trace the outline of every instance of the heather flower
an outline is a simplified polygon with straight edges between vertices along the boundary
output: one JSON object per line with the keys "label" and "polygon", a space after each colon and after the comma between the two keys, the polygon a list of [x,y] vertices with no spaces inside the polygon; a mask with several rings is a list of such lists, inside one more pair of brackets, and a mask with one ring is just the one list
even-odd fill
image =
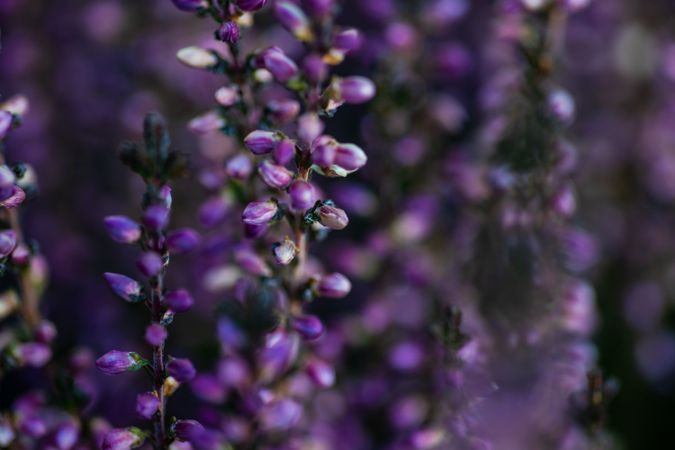
{"label": "heather flower", "polygon": [[263,429],[271,431],[280,431],[287,430],[294,426],[302,417],[302,408],[298,403],[290,399],[282,399],[266,405],[262,408],[259,414],[259,420]]}
{"label": "heather flower", "polygon": [[181,290],[172,291],[165,294],[164,299],[165,303],[172,311],[177,312],[184,312],[190,310],[194,302],[192,297],[187,290],[183,289],[179,289]]}
{"label": "heather flower", "polygon": [[333,367],[330,364],[315,358],[306,363],[305,371],[310,378],[318,387],[325,388],[331,387],[335,382],[335,372]]}
{"label": "heather flower", "polygon": [[287,164],[292,161],[292,160],[295,155],[295,143],[288,139],[284,139],[277,144],[273,151],[273,157],[276,162],[282,166]]}
{"label": "heather flower", "polygon": [[274,164],[268,160],[264,160],[260,165],[258,170],[261,177],[266,184],[271,187],[277,189],[285,189],[291,182],[293,178],[293,173],[284,167]]}
{"label": "heather flower", "polygon": [[190,360],[183,358],[172,358],[167,365],[167,369],[170,376],[180,383],[184,383],[189,381],[193,379],[196,374],[196,370],[192,364]]}
{"label": "heather flower", "polygon": [[298,68],[294,61],[289,58],[279,47],[270,47],[259,54],[257,59],[259,67],[264,68],[270,72],[276,81],[285,84],[298,74]]}
{"label": "heather flower", "polygon": [[177,438],[181,440],[190,442],[198,438],[200,434],[204,433],[204,427],[200,423],[195,420],[179,420],[173,425],[173,429],[175,433]]}
{"label": "heather flower", "polygon": [[140,237],[142,232],[139,224],[125,216],[109,216],[104,219],[105,227],[113,240],[120,243],[135,243]]}
{"label": "heather flower", "polygon": [[0,258],[4,258],[10,255],[15,248],[17,243],[16,238],[16,233],[12,230],[4,230],[0,232]]}
{"label": "heather flower", "polygon": [[126,352],[113,350],[96,359],[96,365],[99,370],[109,375],[114,375],[130,371],[135,371],[147,365],[147,361],[143,360],[137,353],[131,352]]}
{"label": "heather flower", "polygon": [[279,264],[283,265],[287,265],[291,263],[296,256],[297,250],[295,243],[287,237],[283,242],[275,244],[273,247],[273,252],[275,259]]}
{"label": "heather flower", "polygon": [[303,212],[312,207],[315,202],[315,190],[311,184],[302,180],[296,180],[290,185],[289,190],[292,208],[297,211]]}
{"label": "heather flower", "polygon": [[204,69],[215,67],[219,62],[218,57],[211,51],[193,46],[184,48],[178,51],[176,56],[180,62],[190,67]]}
{"label": "heather flower", "polygon": [[200,244],[200,235],[194,229],[188,228],[183,228],[181,229],[173,230],[167,234],[166,241],[167,247],[171,253],[175,253],[188,252],[195,249]]}
{"label": "heather flower", "polygon": [[222,117],[215,111],[210,111],[193,118],[188,124],[188,129],[193,133],[199,135],[205,135],[223,128],[226,124]]}
{"label": "heather flower", "polygon": [[342,51],[347,52],[352,51],[357,49],[361,46],[362,42],[362,38],[361,33],[357,30],[352,28],[344,30],[336,34],[333,39],[333,48]]}
{"label": "heather flower", "polygon": [[337,298],[341,298],[347,295],[351,290],[351,283],[344,275],[337,273],[331,273],[320,277],[314,287],[314,290],[318,296],[322,297]]}
{"label": "heather flower", "polygon": [[136,281],[123,275],[112,273],[105,273],[104,275],[109,285],[114,293],[126,301],[131,302],[136,302],[142,299],[142,286]]}
{"label": "heather flower", "polygon": [[151,206],[146,209],[143,216],[143,222],[144,226],[153,231],[158,231],[162,230],[167,226],[169,219],[169,211],[168,207],[157,205]]}
{"label": "heather flower", "polygon": [[80,436],[80,425],[74,420],[66,420],[58,425],[54,434],[54,443],[59,450],[68,450],[74,447]]}
{"label": "heather flower", "polygon": [[142,418],[147,419],[151,419],[158,410],[160,405],[160,401],[156,394],[152,392],[145,392],[147,393],[142,393],[137,396],[136,405],[136,413]]}
{"label": "heather flower", "polygon": [[313,83],[318,84],[324,81],[328,75],[328,67],[322,56],[318,54],[310,54],[305,57],[302,63],[303,74],[307,80]]}
{"label": "heather flower", "polygon": [[367,161],[367,157],[364,151],[359,147],[354,144],[337,144],[336,151],[333,163],[338,166],[346,172],[350,173],[357,170],[365,165]]}
{"label": "heather flower", "polygon": [[200,10],[200,9],[208,7],[208,2],[205,0],[172,0],[173,4],[179,9],[183,11],[190,12],[195,12]]}
{"label": "heather flower", "polygon": [[[271,117],[277,122],[283,124],[290,122],[299,114],[301,108],[299,103],[294,100],[272,100],[267,105],[267,109]],[[277,148],[281,145],[280,143]],[[286,144],[287,148],[288,144]]]}
{"label": "heather flower", "polygon": [[277,1],[275,4],[275,14],[280,23],[300,41],[310,41],[314,39],[314,37],[309,20],[303,11],[295,4],[289,1]]}
{"label": "heather flower", "polygon": [[168,333],[165,327],[159,324],[154,323],[149,325],[146,329],[145,334],[145,339],[150,345],[155,346],[159,346],[163,344],[167,337]]}
{"label": "heather flower", "polygon": [[249,150],[256,155],[261,155],[269,153],[273,151],[279,141],[279,134],[271,131],[258,130],[252,132],[245,137],[244,143]]}
{"label": "heather flower", "polygon": [[36,342],[32,343],[25,343],[18,346],[15,351],[18,360],[24,365],[34,367],[42,367],[51,359],[52,353],[48,345],[41,343]]}
{"label": "heather flower", "polygon": [[345,212],[341,209],[328,204],[324,204],[315,210],[320,223],[326,227],[335,230],[340,230],[348,226],[349,220]]}
{"label": "heather flower", "polygon": [[191,388],[194,394],[200,398],[211,403],[218,404],[224,401],[227,395],[226,387],[221,383],[217,377],[207,374],[199,375],[191,382]]}
{"label": "heather flower", "polygon": [[238,91],[233,87],[225,86],[220,88],[215,92],[214,96],[216,100],[221,106],[228,107],[232,106],[240,100]]}
{"label": "heather flower", "polygon": [[297,332],[305,339],[310,340],[318,339],[324,332],[324,326],[318,317],[310,315],[306,315],[302,316],[299,316],[292,319],[292,327]]}
{"label": "heather flower", "polygon": [[[248,178],[253,171],[253,164],[250,158],[242,154],[240,154],[235,156],[228,160],[225,167],[225,171],[227,175],[233,178],[240,179],[244,179]],[[282,147],[281,142],[275,149],[275,153],[277,148]]]}
{"label": "heather flower", "polygon": [[252,202],[247,205],[242,214],[242,218],[245,224],[254,225],[262,225],[268,223],[275,218],[278,212],[278,205],[272,201],[260,201],[258,202]]}
{"label": "heather flower", "polygon": [[160,273],[162,269],[164,264],[161,255],[153,251],[143,253],[137,263],[137,266],[141,273],[147,277],[153,277]]}
{"label": "heather flower", "polygon": [[141,431],[135,428],[123,429],[116,428],[111,430],[106,434],[101,446],[102,450],[129,450],[141,446],[144,440],[144,437]]}
{"label": "heather flower", "polygon": [[216,31],[215,34],[216,39],[227,43],[234,44],[239,40],[240,36],[240,31],[239,27],[235,22],[231,21],[224,22]]}
{"label": "heather flower", "polygon": [[339,99],[347,103],[354,104],[364,103],[372,99],[375,95],[375,86],[373,82],[365,77],[354,76],[341,79],[337,79],[333,84],[333,87]]}

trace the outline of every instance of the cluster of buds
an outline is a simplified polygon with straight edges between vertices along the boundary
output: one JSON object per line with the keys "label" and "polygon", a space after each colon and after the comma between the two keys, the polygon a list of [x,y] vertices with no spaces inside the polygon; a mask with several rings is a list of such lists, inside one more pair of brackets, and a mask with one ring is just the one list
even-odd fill
{"label": "cluster of buds", "polygon": [[0,227],[0,277],[4,280],[3,285],[5,290],[0,293],[0,320],[6,320],[17,313],[21,321],[14,327],[7,327],[0,330],[0,377],[10,369],[23,366],[34,367],[42,367],[50,361],[52,354],[49,343],[56,337],[56,329],[52,323],[42,318],[39,307],[39,299],[46,285],[47,273],[47,265],[45,260],[39,253],[36,243],[26,239],[20,222],[19,209],[26,198],[37,191],[36,177],[33,169],[26,164],[7,165],[3,140],[15,128],[19,126],[28,109],[28,102],[25,97],[17,96],[0,105]]}
{"label": "cluster of buds", "polygon": [[[325,133],[324,118],[332,117],[341,105],[366,103],[375,96],[375,83],[361,76],[330,77],[330,68],[342,62],[348,53],[358,48],[362,40],[359,31],[334,25],[340,4],[333,1],[274,1],[272,7],[277,23],[305,48],[304,54],[288,53],[280,46],[266,46],[242,56],[239,45],[245,29],[253,24],[253,12],[263,9],[266,1],[206,1],[188,8],[177,0],[180,9],[212,17],[218,25],[213,36],[225,44],[225,52],[195,47],[180,49],[177,59],[191,67],[223,74],[226,83],[214,93],[217,107],[190,121],[189,128],[198,135],[218,131],[230,137],[236,149],[214,167],[206,168],[201,180],[214,194],[201,208],[200,217],[204,226],[215,228],[232,216],[240,215],[243,235],[228,236],[226,240],[242,240],[235,245],[231,260],[207,272],[206,288],[230,295],[219,330],[224,355],[217,375],[201,374],[192,385],[199,397],[217,405],[231,390],[243,399],[236,413],[228,417],[229,426],[206,427],[200,438],[242,443],[257,439],[280,443],[289,437],[278,433],[296,426],[301,420],[306,392],[287,393],[287,385],[305,377],[319,389],[331,386],[335,378],[333,366],[311,350],[324,334],[324,323],[305,309],[315,297],[341,299],[351,292],[352,284],[345,275],[325,270],[308,255],[310,242],[322,239],[332,230],[341,230],[350,223],[346,211],[325,197],[313,174],[328,178],[345,177],[366,165],[367,155],[357,144],[343,143]],[[258,431],[251,427],[252,422],[260,423]],[[218,231],[220,236],[232,230]]]}
{"label": "cluster of buds", "polygon": [[148,372],[152,380],[151,390],[137,395],[136,413],[139,417],[152,422],[154,428],[149,432],[138,428],[112,429],[105,436],[102,449],[121,450],[140,446],[148,436],[156,449],[165,449],[176,439],[181,439],[176,420],[170,423],[166,410],[167,401],[180,385],[191,381],[197,373],[189,359],[168,356],[165,350],[165,341],[168,335],[167,327],[173,322],[175,315],[189,310],[195,301],[186,289],[168,290],[165,284],[165,276],[171,255],[192,251],[200,244],[200,236],[195,230],[188,228],[169,230],[172,197],[169,183],[171,179],[182,174],[185,169],[185,162],[182,156],[169,148],[170,142],[163,119],[154,113],[146,117],[144,125],[144,144],[124,143],[119,154],[123,162],[144,179],[147,188],[142,201],[143,212],[139,222],[122,215],[107,216],[103,222],[111,238],[118,243],[136,245],[142,250],[136,264],[145,281],[138,281],[125,275],[114,273],[106,273],[105,278],[113,292],[126,302],[143,304],[149,312],[150,322],[145,331],[145,340],[152,350],[151,358],[144,358],[137,352],[112,350],[97,359],[96,366],[104,373],[112,375],[141,370]]}

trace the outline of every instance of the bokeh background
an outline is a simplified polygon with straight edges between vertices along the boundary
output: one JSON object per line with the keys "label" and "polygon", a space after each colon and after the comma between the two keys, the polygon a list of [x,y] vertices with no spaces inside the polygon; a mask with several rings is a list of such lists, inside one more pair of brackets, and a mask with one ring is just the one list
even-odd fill
{"label": "bokeh background", "polygon": [[[227,146],[220,136],[195,137],[187,131],[187,121],[210,106],[218,81],[215,76],[187,69],[174,59],[177,49],[192,44],[212,45],[210,25],[177,11],[168,0],[77,0],[39,1],[1,0],[0,97],[21,93],[29,98],[32,106],[23,126],[9,138],[9,160],[33,163],[39,175],[40,194],[27,209],[25,220],[30,234],[38,240],[51,265],[50,286],[43,304],[49,318],[58,325],[57,355],[84,344],[98,354],[115,347],[139,348],[145,322],[112,296],[100,275],[105,271],[121,271],[134,264],[134,253],[108,240],[101,219],[111,213],[137,215],[140,185],[118,161],[114,152],[123,139],[138,139],[143,116],[149,111],[160,111],[167,117],[175,146],[192,154],[194,177],[180,182],[174,191],[178,225],[194,224],[206,192],[199,183],[199,167],[218,158]],[[556,81],[567,88],[576,100],[576,120],[567,133],[580,150],[576,183],[581,222],[597,239],[597,261],[588,276],[595,286],[600,319],[593,338],[599,352],[599,368],[620,387],[609,406],[607,427],[627,449],[672,449],[675,445],[675,118],[675,4],[669,0],[597,0],[571,18],[564,41],[562,64]],[[491,1],[471,1],[467,18],[451,31],[454,41],[465,47],[472,60],[453,89],[463,108],[465,120],[455,139],[460,141],[480,124],[481,88],[488,78],[483,45],[491,25]],[[193,287],[199,294],[198,308],[178,324],[169,344],[177,354],[201,355],[196,361],[208,361],[216,351],[213,341],[215,296],[200,289],[203,264],[195,259],[185,258],[171,271],[175,281]],[[133,378],[116,379],[114,383],[101,376],[95,408],[124,425],[138,389]],[[366,2],[347,1],[341,17],[342,24],[357,24],[368,34],[383,34],[388,22],[375,19]],[[368,121],[365,106],[339,113],[331,128],[347,140],[364,141],[353,121]],[[387,183],[397,182],[377,177],[390,155],[372,154],[364,182],[375,195],[387,195]],[[369,73],[380,49],[374,46],[364,48],[342,71],[346,73]],[[33,380],[27,375],[3,381],[0,397],[5,405]],[[341,315],[345,310],[356,309],[366,288],[358,285],[348,305],[326,313]],[[355,220],[352,234],[356,240],[370,227],[367,218]],[[270,27],[260,39],[284,42],[283,30]],[[195,408],[187,391],[182,393],[185,408]],[[190,326],[193,319],[209,326]]]}

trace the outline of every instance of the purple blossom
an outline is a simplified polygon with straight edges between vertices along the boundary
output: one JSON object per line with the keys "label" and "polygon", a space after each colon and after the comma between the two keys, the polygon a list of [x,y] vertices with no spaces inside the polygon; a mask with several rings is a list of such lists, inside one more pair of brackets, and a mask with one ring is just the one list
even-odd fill
{"label": "purple blossom", "polygon": [[140,239],[142,231],[140,225],[131,219],[125,216],[109,216],[104,219],[104,223],[107,230],[113,240],[120,243],[133,243]]}
{"label": "purple blossom", "polygon": [[278,207],[276,203],[272,201],[261,201],[257,202],[252,202],[247,205],[242,214],[242,218],[245,224],[254,225],[262,225],[267,223],[274,219],[278,212]]}
{"label": "purple blossom", "polygon": [[183,358],[172,358],[169,362],[167,366],[168,373],[177,381],[180,383],[184,383],[189,381],[193,379],[196,374],[196,370],[192,364],[190,360]]}
{"label": "purple blossom", "polygon": [[187,290],[183,289],[177,290],[166,293],[164,297],[164,301],[171,310],[175,312],[184,312],[190,310],[194,302],[193,298]]}
{"label": "purple blossom", "polygon": [[130,278],[120,274],[110,273],[105,273],[104,275],[109,285],[114,293],[127,302],[136,302],[141,299],[142,291],[142,286],[136,281]]}
{"label": "purple blossom", "polygon": [[351,283],[344,275],[337,273],[331,273],[320,277],[314,289],[317,295],[322,297],[337,298],[341,298],[347,295],[351,290]]}
{"label": "purple blossom", "polygon": [[130,371],[134,371],[138,370],[147,364],[137,353],[112,350],[97,359],[96,364],[97,368],[108,375],[115,375]]}

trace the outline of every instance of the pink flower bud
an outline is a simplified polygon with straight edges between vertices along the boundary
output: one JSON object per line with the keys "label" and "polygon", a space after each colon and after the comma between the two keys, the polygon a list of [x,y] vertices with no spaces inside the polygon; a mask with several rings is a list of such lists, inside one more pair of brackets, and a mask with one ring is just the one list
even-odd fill
{"label": "pink flower bud", "polygon": [[274,219],[278,212],[278,205],[272,201],[261,201],[257,202],[252,202],[248,204],[243,212],[242,217],[245,224],[254,225],[261,225],[269,223],[270,221]]}
{"label": "pink flower bud", "polygon": [[340,230],[344,228],[348,225],[349,221],[348,217],[344,210],[330,205],[325,204],[318,208],[316,212],[319,218],[319,222],[324,226],[334,230]]}
{"label": "pink flower bud", "polygon": [[336,298],[341,298],[347,295],[351,290],[351,283],[345,276],[339,273],[332,273],[320,277],[314,288],[316,294],[321,297]]}
{"label": "pink flower bud", "polygon": [[293,178],[293,173],[284,167],[279,165],[274,164],[268,160],[264,160],[260,165],[258,170],[261,177],[268,186],[278,189],[285,189],[291,182]]}

